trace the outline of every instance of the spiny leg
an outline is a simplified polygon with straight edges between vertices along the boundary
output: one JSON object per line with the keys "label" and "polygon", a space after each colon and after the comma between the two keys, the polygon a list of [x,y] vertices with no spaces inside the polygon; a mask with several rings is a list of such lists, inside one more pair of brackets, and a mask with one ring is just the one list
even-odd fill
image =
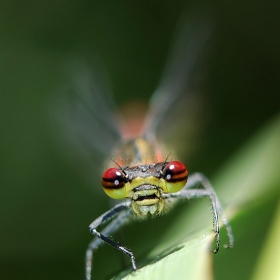
{"label": "spiny leg", "polygon": [[[164,198],[185,198],[189,199],[199,197],[208,196],[211,200],[211,204],[213,212],[213,227],[215,232],[216,238],[216,247],[213,253],[217,253],[219,251],[220,237],[218,217],[218,212],[222,219],[222,221],[226,228],[229,239],[229,243],[228,247],[233,247],[233,236],[232,231],[227,218],[224,213],[219,200],[215,192],[210,183],[205,176],[199,173],[190,176],[189,182],[184,189],[179,192],[175,193],[168,194],[164,194]],[[197,189],[191,189],[191,188],[200,186],[199,185],[203,187],[204,189],[195,188]]]}
{"label": "spiny leg", "polygon": [[177,193],[165,194],[164,197],[168,199],[169,198],[189,199],[194,198],[208,196],[206,197],[210,197],[213,211],[213,226],[216,238],[216,247],[214,251],[212,252],[217,253],[219,250],[220,238],[219,231],[219,227],[218,216],[217,212],[216,201],[208,190],[198,189],[183,189],[183,190]]}
{"label": "spiny leg", "polygon": [[[111,234],[116,231],[128,220],[131,215],[131,211],[129,207],[130,203],[123,203],[117,205],[102,215],[97,219],[89,226],[90,232],[96,236],[89,245],[86,254],[86,280],[91,280],[91,279],[93,252],[95,250],[102,244],[101,240],[105,241],[105,242],[124,253],[130,256],[133,270],[137,270],[136,269],[135,259],[133,253],[124,247],[114,242],[106,236]],[[102,233],[98,232],[96,229],[104,224],[111,220],[112,220],[102,231]]]}
{"label": "spiny leg", "polygon": [[[95,237],[92,241],[88,246],[88,248],[86,252],[86,280],[90,280],[91,278],[92,269],[93,255],[93,251],[97,249],[102,243],[101,239]],[[122,213],[117,217],[106,227],[104,229],[102,232],[107,235],[109,235],[118,230],[119,227],[125,222],[127,214],[126,216],[125,214],[127,213]]]}
{"label": "spiny leg", "polygon": [[[208,179],[201,173],[195,173],[190,176],[190,179],[193,180],[194,184],[198,184],[200,183],[202,187],[210,192],[215,199],[216,203],[216,207],[221,218],[222,222],[226,229],[229,240],[229,244],[227,246],[228,248],[232,248],[234,243],[234,239],[231,226],[230,225],[227,217],[224,212],[218,197],[215,192],[215,191],[212,186]],[[187,188],[189,188],[191,187],[191,185],[188,187],[188,185],[187,184]]]}

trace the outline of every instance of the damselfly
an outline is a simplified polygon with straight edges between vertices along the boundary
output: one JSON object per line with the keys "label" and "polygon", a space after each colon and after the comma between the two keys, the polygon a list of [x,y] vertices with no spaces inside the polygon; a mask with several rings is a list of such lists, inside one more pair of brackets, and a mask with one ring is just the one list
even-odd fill
{"label": "damselfly", "polygon": [[[119,229],[122,225],[133,217],[143,218],[154,217],[164,212],[166,203],[186,199],[201,197],[210,197],[213,212],[213,224],[215,236],[215,246],[214,253],[219,252],[220,242],[219,216],[226,229],[229,240],[228,247],[233,247],[233,234],[227,218],[223,211],[221,204],[212,186],[206,177],[200,173],[196,173],[189,176],[188,171],[184,164],[176,160],[169,160],[168,156],[164,156],[156,139],[156,132],[163,115],[171,111],[175,102],[185,89],[189,75],[195,63],[197,57],[209,36],[209,29],[204,22],[185,24],[186,28],[182,29],[181,33],[178,37],[174,50],[165,72],[164,77],[158,89],[154,94],[150,102],[150,106],[143,130],[135,137],[124,137],[120,145],[113,150],[111,167],[104,172],[101,180],[103,189],[108,196],[114,199],[120,199],[125,200],[116,205],[91,223],[89,227],[90,231],[95,237],[89,245],[86,255],[86,279],[90,280],[92,276],[92,268],[93,252],[100,246],[101,240],[130,257],[133,270],[137,269],[135,257],[132,251],[112,240],[109,236]],[[95,108],[89,110],[91,115],[106,109],[100,98],[94,94],[92,98]],[[103,124],[107,123],[109,113],[101,115],[97,113],[97,117]],[[99,148],[108,149],[99,143]],[[101,133],[103,129],[99,129],[96,133]]]}

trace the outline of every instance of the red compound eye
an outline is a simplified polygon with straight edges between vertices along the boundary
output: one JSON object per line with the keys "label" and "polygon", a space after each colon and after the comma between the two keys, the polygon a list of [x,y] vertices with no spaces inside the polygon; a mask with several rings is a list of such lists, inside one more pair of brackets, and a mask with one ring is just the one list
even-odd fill
{"label": "red compound eye", "polygon": [[188,176],[188,172],[185,166],[181,162],[175,161],[170,161],[165,167],[163,172],[165,181],[167,186],[168,192],[176,192],[182,189],[185,185],[187,181]]}
{"label": "red compound eye", "polygon": [[115,168],[111,168],[107,170],[106,170],[103,175],[102,178],[102,185],[104,189],[111,190],[116,190],[122,188],[125,184],[125,179],[120,169]]}
{"label": "red compound eye", "polygon": [[172,161],[166,165],[164,171],[164,178],[169,182],[176,182],[184,180],[186,180],[188,175],[188,172],[185,166],[180,162],[176,161]]}

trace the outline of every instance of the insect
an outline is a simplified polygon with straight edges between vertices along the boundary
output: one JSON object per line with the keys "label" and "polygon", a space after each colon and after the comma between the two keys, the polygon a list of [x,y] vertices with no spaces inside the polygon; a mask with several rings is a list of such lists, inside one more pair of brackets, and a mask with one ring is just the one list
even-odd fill
{"label": "insect", "polygon": [[[219,251],[220,241],[218,214],[219,214],[226,228],[229,239],[229,247],[233,247],[233,237],[231,228],[226,216],[223,212],[220,202],[213,188],[207,178],[202,173],[197,173],[190,175],[189,180],[190,184],[186,184],[188,179],[188,172],[184,164],[178,161],[170,161],[166,160],[158,162],[157,158],[149,158],[149,155],[153,154],[154,147],[144,138],[137,138],[126,143],[127,147],[123,150],[133,148],[137,164],[133,161],[128,165],[110,168],[105,171],[102,177],[102,185],[104,190],[107,195],[115,199],[126,199],[126,201],[118,204],[91,223],[89,227],[91,233],[97,237],[89,246],[86,255],[86,279],[91,279],[92,254],[93,250],[97,248],[99,239],[112,246],[130,257],[133,270],[137,270],[136,262],[133,252],[113,241],[107,236],[118,229],[122,224],[132,217],[133,214],[140,218],[145,218],[158,215],[163,211],[166,200],[188,199],[205,196],[210,198],[213,211],[213,220],[216,243],[214,254]],[[146,159],[144,155],[138,153],[147,145],[148,154]],[[98,230],[100,226],[111,221],[102,232]],[[140,164],[142,155],[145,159],[145,162],[150,162],[152,163]],[[204,189],[197,188],[199,186]]]}
{"label": "insect", "polygon": [[[103,172],[101,183],[104,191],[111,198],[122,201],[93,221],[88,228],[95,237],[88,247],[86,254],[86,280],[92,280],[92,269],[93,253],[100,245],[102,241],[110,245],[130,258],[133,271],[137,270],[135,257],[132,251],[112,240],[109,236],[119,229],[122,225],[133,217],[143,218],[154,217],[164,212],[166,203],[201,197],[208,197],[211,202],[213,217],[213,227],[215,235],[215,248],[213,252],[218,253],[220,246],[220,240],[219,217],[225,226],[229,240],[228,248],[233,246],[233,236],[231,227],[227,218],[223,211],[221,204],[209,180],[201,172],[189,175],[187,169],[183,163],[177,160],[169,160],[169,157],[164,156],[157,141],[156,132],[159,124],[165,114],[172,110],[174,104],[182,94],[188,81],[188,77],[195,63],[197,55],[202,49],[209,36],[209,30],[205,27],[205,23],[186,24],[187,30],[181,31],[175,44],[174,50],[159,87],[152,97],[149,110],[142,131],[136,136],[123,138],[120,145],[113,150],[112,160],[112,166]],[[95,107],[91,110],[103,124],[93,137],[97,137],[106,123],[109,114],[99,114],[100,111],[106,111],[106,107],[97,96],[93,96]],[[100,142],[100,149],[104,148]]]}

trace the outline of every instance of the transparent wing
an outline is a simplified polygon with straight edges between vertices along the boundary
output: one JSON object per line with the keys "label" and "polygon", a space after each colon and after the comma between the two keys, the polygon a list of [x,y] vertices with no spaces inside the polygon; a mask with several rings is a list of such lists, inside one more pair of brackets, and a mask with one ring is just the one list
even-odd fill
{"label": "transparent wing", "polygon": [[119,117],[116,113],[116,107],[107,83],[104,78],[105,74],[100,71],[100,66],[96,67],[97,63],[93,62],[90,67],[86,64],[78,63],[73,63],[71,60],[70,80],[64,88],[62,89],[63,93],[58,107],[61,130],[64,135],[64,139],[72,144],[74,150],[79,153],[79,156],[86,160],[89,169],[97,171],[99,176],[104,167],[104,159],[110,156],[113,148],[121,138],[118,128],[119,124]]}
{"label": "transparent wing", "polygon": [[76,128],[83,142],[87,144],[88,147],[98,151],[104,155],[108,155],[108,147],[112,147],[120,138],[115,104],[113,102],[113,98],[109,95],[109,91],[105,86],[105,82],[100,82],[100,79],[97,73],[93,73],[88,70],[75,74],[75,84],[72,91],[69,95],[69,106],[72,125]]}
{"label": "transparent wing", "polygon": [[186,129],[194,130],[194,127],[190,127],[187,122],[196,122],[198,126],[199,119],[196,119],[196,116],[199,112],[200,101],[198,92],[194,93],[198,88],[198,82],[203,78],[205,68],[202,62],[205,58],[206,51],[209,46],[209,41],[212,31],[213,23],[208,13],[197,10],[195,13],[192,9],[192,14],[186,12],[179,22],[175,34],[175,38],[172,45],[170,54],[163,72],[162,78],[150,101],[150,109],[146,119],[146,134],[147,138],[152,140],[155,138],[163,139],[168,143],[170,138],[180,140],[180,135],[185,135],[181,130]]}

